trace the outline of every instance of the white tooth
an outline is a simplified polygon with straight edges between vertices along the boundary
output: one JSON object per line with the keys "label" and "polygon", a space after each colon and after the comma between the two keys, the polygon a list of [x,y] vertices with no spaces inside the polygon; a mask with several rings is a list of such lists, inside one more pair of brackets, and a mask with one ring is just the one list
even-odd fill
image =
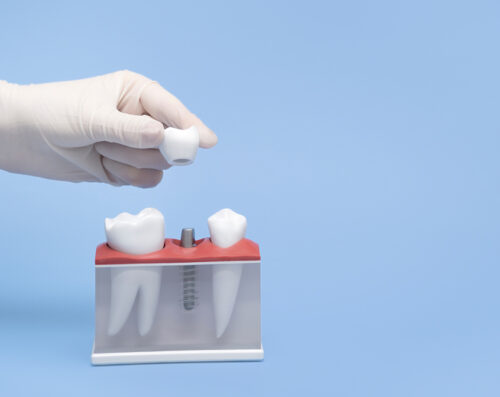
{"label": "white tooth", "polygon": [[[236,299],[239,287],[243,266],[242,264],[220,264],[213,266],[213,298],[216,326],[216,334],[217,338],[221,337],[229,324]],[[207,219],[212,243],[222,248],[226,248],[235,244],[245,236],[247,221],[243,215],[238,214],[230,209],[222,209]]]}
{"label": "white tooth", "polygon": [[115,250],[134,255],[140,255],[150,253],[162,249],[164,245],[164,218],[161,212],[153,208],[147,208],[134,215],[124,212],[112,219],[108,218],[105,219],[105,229],[108,245]]}
{"label": "white tooth", "polygon": [[185,130],[170,127],[164,130],[164,139],[159,148],[166,160],[171,165],[188,165],[194,162],[199,144],[199,134],[196,126],[192,126]]}
{"label": "white tooth", "polygon": [[[114,335],[120,332],[128,317],[139,293],[138,312],[138,326],[140,335],[145,335],[151,330],[154,320],[158,303],[161,280],[161,267],[151,266],[143,266],[139,267],[121,267],[111,268],[111,296],[108,335]],[[115,250],[134,255],[141,255],[157,251],[164,247],[164,219],[162,213],[153,208],[146,208],[136,215],[132,215],[128,213],[122,213],[112,219],[106,217],[105,228],[108,245]]]}

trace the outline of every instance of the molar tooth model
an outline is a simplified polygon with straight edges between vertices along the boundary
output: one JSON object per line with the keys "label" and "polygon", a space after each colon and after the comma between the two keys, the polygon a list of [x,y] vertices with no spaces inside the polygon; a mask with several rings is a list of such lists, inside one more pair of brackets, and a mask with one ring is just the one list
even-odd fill
{"label": "molar tooth model", "polygon": [[148,208],[135,215],[124,213],[105,221],[107,242],[98,246],[96,253],[96,316],[95,337],[92,359],[92,364],[149,363],[153,362],[259,360],[263,358],[260,329],[260,254],[258,245],[245,237],[247,222],[245,217],[229,209],[220,210],[208,219],[210,238],[194,240],[194,229],[183,229],[180,240],[164,237],[164,217],[157,209]]}
{"label": "molar tooth model", "polygon": [[[118,267],[110,268],[111,287],[110,308],[108,324],[108,335],[115,335],[121,330],[129,316],[137,296],[140,295],[137,314],[139,333],[143,336],[150,331],[155,315],[158,302],[161,280],[161,267],[143,266],[139,267]],[[105,229],[108,245],[112,248],[128,254],[137,255],[146,254],[160,250],[164,244],[164,217],[158,210],[148,207],[135,216],[128,213],[122,213],[113,219],[107,218],[105,222]]]}

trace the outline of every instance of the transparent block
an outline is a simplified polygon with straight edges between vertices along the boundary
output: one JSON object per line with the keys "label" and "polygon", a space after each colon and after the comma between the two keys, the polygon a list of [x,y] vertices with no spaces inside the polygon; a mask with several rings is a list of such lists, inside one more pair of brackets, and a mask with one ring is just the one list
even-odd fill
{"label": "transparent block", "polygon": [[[140,363],[145,362],[253,360],[262,359],[260,312],[260,261],[215,261],[208,263],[149,263],[96,265],[95,278],[95,338],[91,362],[98,364]],[[110,335],[112,283],[112,274],[119,273],[125,277],[117,288],[125,288],[125,292],[116,300],[114,310],[126,319],[120,327],[115,325]],[[134,271],[138,269],[155,269],[154,274],[161,278],[156,310],[152,310],[156,295],[151,298],[151,285],[142,283]],[[241,278],[234,294],[236,280],[226,284],[218,284],[220,289],[214,292],[214,273],[223,267],[231,272],[241,267]],[[141,335],[139,323],[152,325]],[[228,319],[226,327],[221,320],[221,312]],[[227,310],[231,305],[232,295],[235,295],[233,310]],[[153,321],[143,321],[151,318],[153,311]],[[137,281],[138,287],[132,287]]]}

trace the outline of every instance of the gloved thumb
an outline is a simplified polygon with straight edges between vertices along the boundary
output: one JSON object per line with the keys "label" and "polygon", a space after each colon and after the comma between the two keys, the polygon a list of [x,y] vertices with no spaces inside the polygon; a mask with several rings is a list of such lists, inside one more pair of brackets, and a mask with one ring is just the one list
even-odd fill
{"label": "gloved thumb", "polygon": [[112,112],[104,112],[94,118],[92,131],[92,135],[95,142],[105,141],[119,144],[138,149],[158,147],[162,142],[164,134],[164,128],[162,123],[146,115],[135,115],[124,113],[114,109]]}

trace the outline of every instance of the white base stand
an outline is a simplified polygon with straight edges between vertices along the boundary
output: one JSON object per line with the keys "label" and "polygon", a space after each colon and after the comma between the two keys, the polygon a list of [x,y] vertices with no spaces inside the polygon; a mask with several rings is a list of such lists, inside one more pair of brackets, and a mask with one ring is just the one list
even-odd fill
{"label": "white base stand", "polygon": [[182,362],[226,361],[258,361],[263,359],[264,354],[262,345],[260,349],[245,349],[211,350],[188,350],[166,351],[127,352],[115,353],[95,353],[93,346],[91,360],[93,365],[130,364],[153,363]]}

